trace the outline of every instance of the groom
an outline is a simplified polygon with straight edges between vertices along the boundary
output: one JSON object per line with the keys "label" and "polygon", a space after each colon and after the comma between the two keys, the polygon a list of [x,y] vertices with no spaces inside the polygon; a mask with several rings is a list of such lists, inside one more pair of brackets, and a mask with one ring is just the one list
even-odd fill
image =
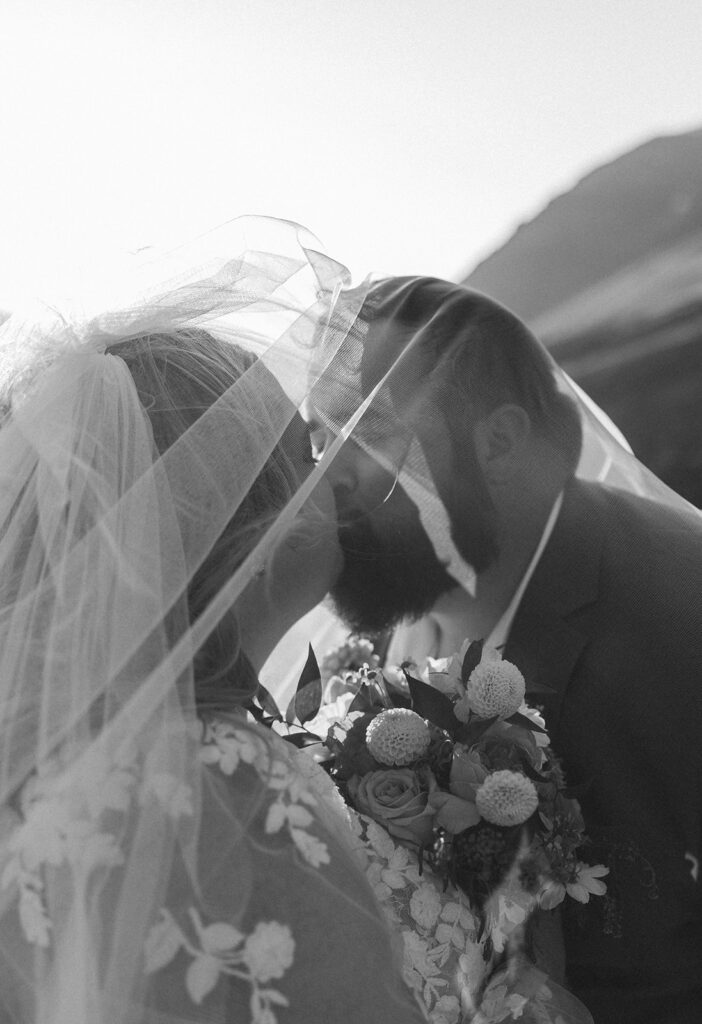
{"label": "groom", "polygon": [[[451,654],[466,637],[487,639],[521,668],[528,682],[551,689],[530,699],[543,705],[554,748],[562,757],[570,786],[579,787],[587,829],[596,845],[585,854],[592,864],[606,856],[612,870],[607,883],[615,905],[597,899],[585,907],[570,900],[565,916],[567,984],[591,1011],[597,1024],[692,1024],[702,1021],[702,897],[698,877],[702,838],[702,520],[690,513],[574,476],[582,444],[580,415],[574,402],[558,390],[549,357],[519,320],[486,297],[434,278],[396,278],[374,287],[361,314],[362,349],[344,361],[337,383],[325,381],[318,395],[319,422],[313,425],[313,439],[321,448],[337,423],[382,380],[383,384],[330,469],[338,505],[346,569],[333,593],[339,611],[355,630],[378,633],[396,626],[389,661]],[[443,539],[413,499],[402,470],[412,452],[419,453],[448,517]],[[476,571],[472,584],[458,585],[445,556],[451,550]],[[356,392],[344,374],[357,367]],[[397,372],[387,372],[402,352]]]}

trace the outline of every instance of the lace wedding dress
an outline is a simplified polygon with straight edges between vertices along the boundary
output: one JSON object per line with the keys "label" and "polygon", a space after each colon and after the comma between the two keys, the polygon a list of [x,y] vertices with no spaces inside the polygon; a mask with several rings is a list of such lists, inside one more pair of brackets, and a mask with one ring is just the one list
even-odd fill
{"label": "lace wedding dress", "polygon": [[[139,806],[155,821],[161,815],[185,829],[198,827],[195,876],[186,846],[175,858],[156,903],[144,902],[143,943],[134,942],[129,964],[123,954],[114,977],[102,983],[122,1021],[158,1022],[165,1020],[265,1024],[318,1020],[418,1022],[423,1018],[411,993],[400,983],[392,936],[358,867],[345,830],[339,830],[335,810],[317,800],[288,744],[234,715],[208,721],[190,747],[201,782],[200,799],[171,772],[158,772],[133,750],[112,761],[95,759],[80,772],[81,783],[57,761],[50,772],[29,779],[13,812],[7,808],[2,852],[2,902],[15,904],[20,954],[11,965],[4,963],[1,989],[6,1001],[0,1004],[0,1021],[19,1019],[33,997],[31,963],[43,959],[49,982],[42,1020],[59,1019],[75,994],[60,985],[68,971],[73,987],[98,983],[85,973],[79,932],[71,949],[61,942],[62,970],[53,962],[57,943],[73,927],[56,905],[57,893],[77,893],[93,915],[104,914],[120,887],[138,888],[138,877],[125,878],[123,842]],[[147,864],[158,837],[150,827],[143,859]]]}

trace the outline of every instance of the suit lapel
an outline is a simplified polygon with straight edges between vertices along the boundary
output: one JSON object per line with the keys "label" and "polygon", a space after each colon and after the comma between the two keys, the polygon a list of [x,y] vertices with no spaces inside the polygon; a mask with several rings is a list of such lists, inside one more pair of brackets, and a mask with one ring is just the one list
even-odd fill
{"label": "suit lapel", "polygon": [[[534,702],[546,705],[550,729],[557,727],[565,694],[578,658],[589,639],[588,618],[581,611],[597,602],[603,533],[602,522],[583,485],[573,481],[566,489],[562,508],[552,534],[525,592],[513,622],[505,649],[505,657],[519,666],[527,681],[527,694],[532,693]],[[553,692],[546,695],[539,692],[539,687],[547,687]]]}

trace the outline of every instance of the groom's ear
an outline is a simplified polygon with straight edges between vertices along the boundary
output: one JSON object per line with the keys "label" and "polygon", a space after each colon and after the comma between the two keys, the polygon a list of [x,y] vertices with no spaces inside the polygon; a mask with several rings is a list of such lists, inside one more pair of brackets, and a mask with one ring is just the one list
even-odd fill
{"label": "groom's ear", "polygon": [[473,437],[476,456],[487,481],[498,484],[509,480],[524,463],[526,447],[531,435],[531,423],[528,415],[524,408],[515,404],[505,404],[498,407],[476,422],[473,429]]}

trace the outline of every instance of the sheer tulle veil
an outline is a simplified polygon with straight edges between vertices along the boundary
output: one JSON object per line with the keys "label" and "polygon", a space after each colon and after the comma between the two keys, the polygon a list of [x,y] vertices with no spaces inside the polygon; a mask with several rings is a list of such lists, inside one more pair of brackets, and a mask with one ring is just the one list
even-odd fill
{"label": "sheer tulle veil", "polygon": [[[395,956],[386,926],[346,846],[305,796],[281,748],[250,725],[208,726],[197,714],[203,676],[226,711],[253,693],[231,608],[251,582],[275,592],[277,556],[319,482],[324,468],[298,479],[281,454],[281,441],[307,396],[312,377],[354,327],[357,305],[338,302],[349,276],[303,228],[285,222],[245,217],[184,248],[145,261],[128,279],[109,282],[113,299],[18,310],[0,326],[0,383],[4,415],[0,437],[0,1020],[45,1024],[238,1020],[272,1023],[283,1005],[286,1021],[308,1021],[312,1003],[323,1016],[347,1002],[352,969],[365,973],[368,993],[351,1015],[381,1004],[393,1020],[413,1019],[416,1009],[398,985]],[[387,968],[372,978],[371,954]]]}
{"label": "sheer tulle veil", "polygon": [[[574,472],[577,479],[601,482],[687,514],[697,511],[643,466],[616,425],[551,358],[545,349],[520,320],[492,299],[457,284],[428,277],[392,277],[372,279],[353,331],[348,334],[319,373],[314,386],[312,407],[331,438],[350,438],[400,483],[412,498],[435,549],[458,582],[471,590],[475,571],[454,545],[447,507],[427,452],[451,449],[451,435],[462,437],[461,411],[470,400],[482,408],[498,403],[501,376],[519,389],[519,374],[530,364],[537,367],[542,384],[532,383],[536,393],[553,389],[567,398],[575,421],[568,427],[555,423],[551,429],[555,437],[572,433]],[[541,415],[536,396],[532,412]]]}
{"label": "sheer tulle veil", "polygon": [[[415,504],[435,549],[457,581],[470,588],[474,573],[454,541],[445,498],[429,454],[440,449],[455,411],[452,346],[434,343],[454,327],[468,292],[442,284],[433,317],[420,330],[406,325],[407,279],[357,284],[306,230],[292,223],[244,217],[171,253],[150,256],[98,296],[15,311],[0,327],[0,1021],[16,1024],[277,1024],[333,1020],[410,1024],[423,1016],[401,980],[396,943],[333,813],[306,791],[283,745],[235,712],[257,687],[242,637],[241,599],[257,587],[273,610],[287,545],[314,544],[337,524],[318,507],[318,490],[350,437],[392,473]],[[542,364],[558,390],[571,395],[583,441],[577,475],[622,487],[690,514],[681,501],[641,467],[612,424],[543,353]],[[300,414],[322,416],[334,438],[309,474],[295,472],[287,453]],[[469,328],[489,333],[497,350],[509,346],[516,320],[479,304]],[[377,351],[374,331],[382,319],[398,341]]]}

